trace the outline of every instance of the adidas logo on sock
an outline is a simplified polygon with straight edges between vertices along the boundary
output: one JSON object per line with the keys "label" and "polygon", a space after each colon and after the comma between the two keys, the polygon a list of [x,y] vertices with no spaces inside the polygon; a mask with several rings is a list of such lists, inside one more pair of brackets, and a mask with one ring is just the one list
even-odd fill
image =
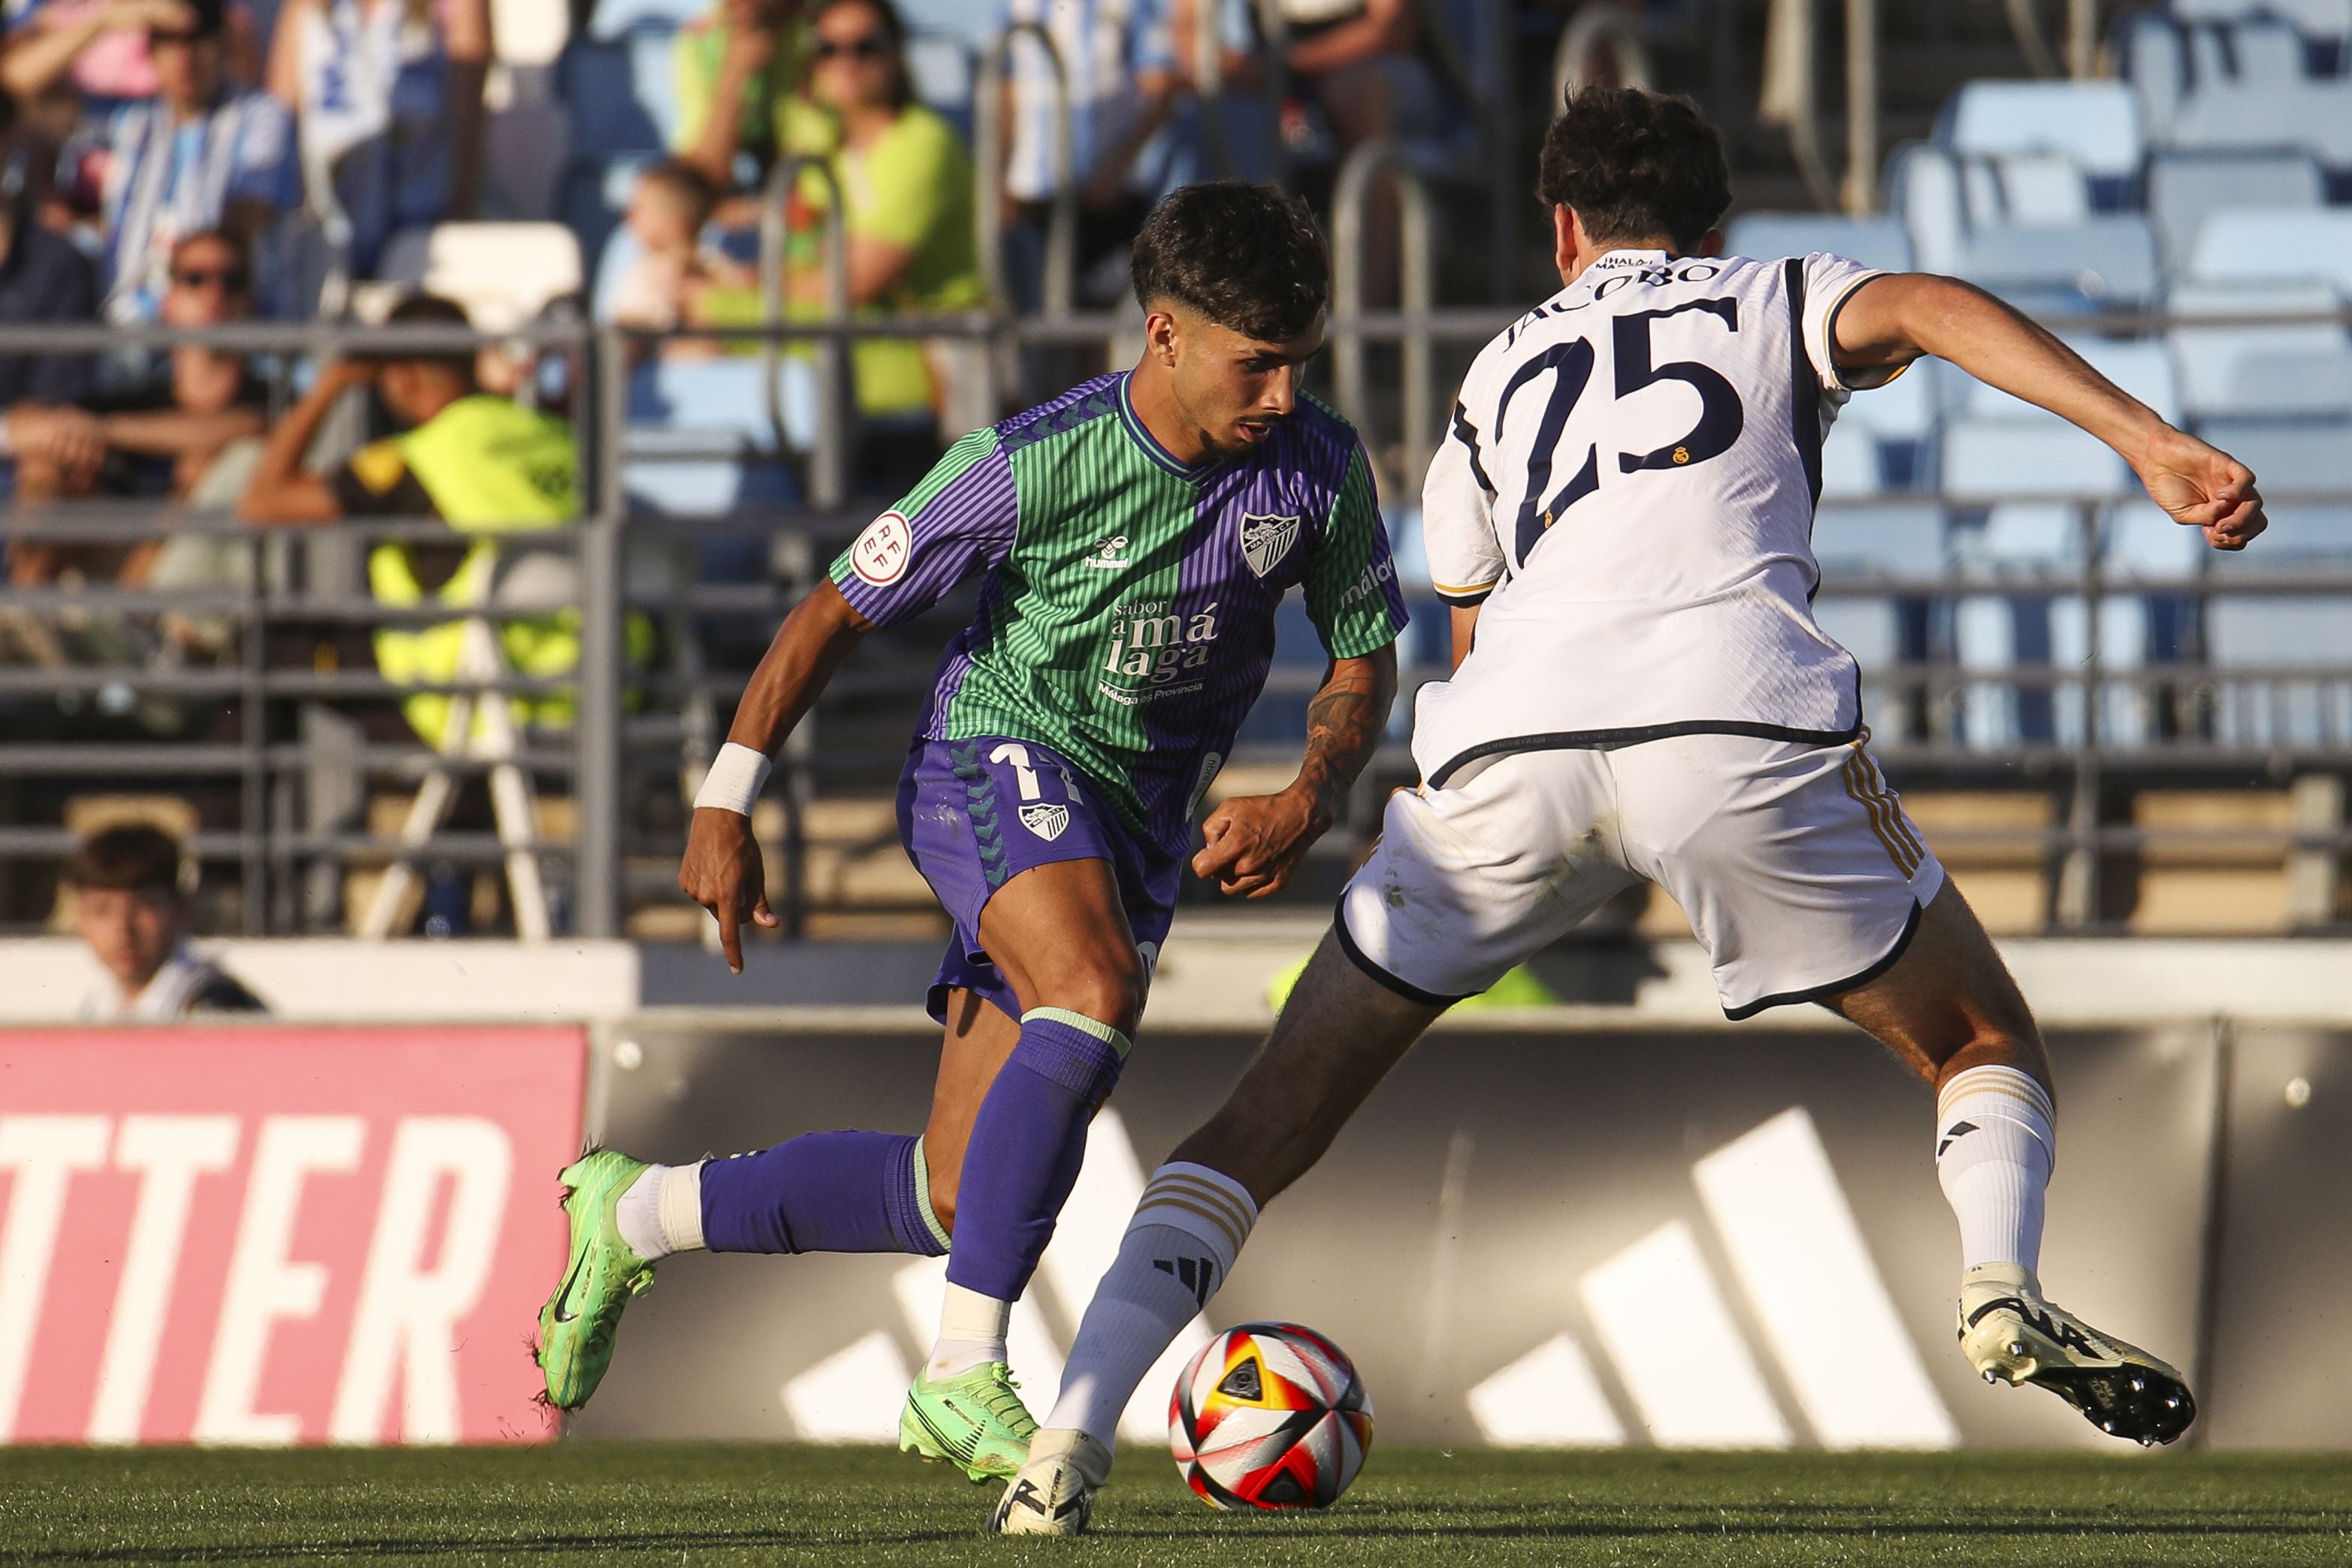
{"label": "adidas logo on sock", "polygon": [[1968,1134],[1979,1130],[1977,1124],[1965,1119],[1955,1124],[1947,1130],[1937,1147],[1936,1157],[1939,1160],[1954,1143]]}
{"label": "adidas logo on sock", "polygon": [[1173,1277],[1194,1296],[1196,1305],[1203,1307],[1213,1291],[1216,1267],[1214,1260],[1205,1257],[1155,1260],[1153,1267]]}

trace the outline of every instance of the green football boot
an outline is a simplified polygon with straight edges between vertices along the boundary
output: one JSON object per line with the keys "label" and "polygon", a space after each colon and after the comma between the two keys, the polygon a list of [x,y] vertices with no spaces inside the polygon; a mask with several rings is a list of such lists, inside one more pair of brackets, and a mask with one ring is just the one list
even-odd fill
{"label": "green football boot", "polygon": [[621,1239],[614,1218],[617,1201],[649,1166],[611,1150],[594,1150],[562,1170],[558,1177],[567,1193],[561,1205],[570,1218],[571,1239],[567,1273],[539,1315],[540,1344],[536,1359],[545,1375],[547,1401],[559,1409],[574,1410],[587,1403],[610,1364],[617,1323],[630,1298],[651,1287],[655,1270]]}
{"label": "green football boot", "polygon": [[1020,1397],[1005,1363],[990,1363],[952,1377],[931,1379],[927,1371],[918,1376],[908,1396],[899,1422],[899,1448],[927,1459],[960,1466],[973,1482],[1012,1478],[1021,1469],[1038,1426]]}

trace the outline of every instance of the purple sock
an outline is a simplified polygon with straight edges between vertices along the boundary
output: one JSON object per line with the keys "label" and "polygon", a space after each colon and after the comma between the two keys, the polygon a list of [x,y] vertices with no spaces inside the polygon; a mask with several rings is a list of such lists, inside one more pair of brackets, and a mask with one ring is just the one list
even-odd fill
{"label": "purple sock", "polygon": [[705,1163],[699,1191],[705,1242],[709,1250],[765,1253],[843,1252],[905,1252],[934,1257],[948,1251],[948,1238],[930,1211],[920,1139],[908,1135],[859,1130],[805,1134],[762,1152]]}
{"label": "purple sock", "polygon": [[1058,1214],[1079,1173],[1089,1121],[1117,1081],[1129,1042],[1110,1027],[1063,1009],[1034,1009],[1024,1014],[1020,1040],[991,1088],[976,1117],[959,1186],[955,1247],[950,1257],[949,1281],[1000,1301],[1018,1300],[1055,1230]]}

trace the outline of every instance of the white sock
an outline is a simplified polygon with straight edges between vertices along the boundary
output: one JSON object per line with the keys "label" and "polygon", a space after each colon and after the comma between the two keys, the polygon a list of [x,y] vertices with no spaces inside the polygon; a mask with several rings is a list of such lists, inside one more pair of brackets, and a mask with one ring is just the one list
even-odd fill
{"label": "white sock", "polygon": [[2044,1219],[2046,1187],[2054,1166],[2054,1111],[2048,1094],[2031,1075],[2009,1067],[1987,1066],[1966,1070],[1948,1081],[1938,1094],[1936,1160],[1940,1185],[1960,1225],[1964,1270],[1996,1262],[2036,1270]]}
{"label": "white sock", "polygon": [[646,1261],[656,1261],[677,1251],[700,1249],[705,1246],[701,1227],[699,1185],[703,1161],[681,1166],[650,1166],[616,1202],[615,1220],[622,1240]]}
{"label": "white sock", "polygon": [[1257,1206],[1243,1185],[1222,1173],[1197,1164],[1170,1163],[1152,1175],[1118,1253],[1086,1312],[1066,1368],[1059,1396],[1044,1427],[1081,1431],[1109,1448],[1114,1446],[1120,1418],[1141,1379],[1223,1283],[1257,1218]]}
{"label": "white sock", "polygon": [[946,1287],[939,1334],[925,1371],[933,1378],[957,1375],[984,1364],[1007,1362],[1006,1336],[1012,1303],[949,1282]]}

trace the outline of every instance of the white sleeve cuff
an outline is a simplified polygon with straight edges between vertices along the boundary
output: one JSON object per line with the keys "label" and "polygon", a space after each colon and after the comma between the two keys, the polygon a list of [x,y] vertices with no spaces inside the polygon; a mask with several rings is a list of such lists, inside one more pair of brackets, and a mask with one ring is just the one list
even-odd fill
{"label": "white sleeve cuff", "polygon": [[753,748],[730,742],[722,746],[696,797],[695,807],[730,810],[748,817],[763,789],[772,766],[768,756]]}

